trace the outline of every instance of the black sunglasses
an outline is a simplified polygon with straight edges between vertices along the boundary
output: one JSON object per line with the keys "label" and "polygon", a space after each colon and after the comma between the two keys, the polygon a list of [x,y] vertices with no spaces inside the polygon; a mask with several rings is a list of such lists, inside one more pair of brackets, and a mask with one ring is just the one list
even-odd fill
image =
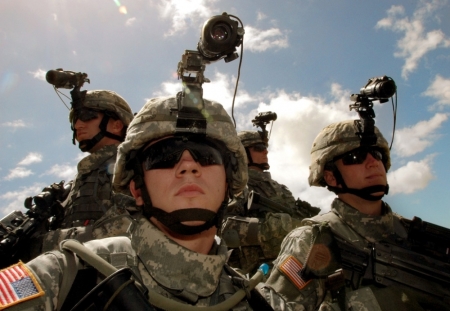
{"label": "black sunglasses", "polygon": [[73,119],[72,124],[74,126],[78,119],[79,119],[84,122],[85,122],[98,118],[99,112],[95,110],[84,108],[80,109],[78,109],[74,111]]}
{"label": "black sunglasses", "polygon": [[158,169],[164,169],[173,168],[179,162],[182,155],[185,150],[189,151],[194,160],[202,166],[216,165],[220,165],[224,164],[222,154],[219,146],[214,143],[204,139],[200,141],[187,140],[180,137],[172,137],[158,142],[143,150],[139,157],[140,160],[144,165],[145,170]]}
{"label": "black sunglasses", "polygon": [[375,160],[383,161],[384,160],[383,153],[381,149],[376,147],[360,147],[355,149],[334,158],[333,160],[335,161],[341,159],[344,165],[349,165],[362,164],[365,160],[369,152]]}
{"label": "black sunglasses", "polygon": [[251,146],[249,147],[253,148],[253,150],[257,152],[261,152],[267,150],[267,146],[266,145],[262,143],[259,143]]}

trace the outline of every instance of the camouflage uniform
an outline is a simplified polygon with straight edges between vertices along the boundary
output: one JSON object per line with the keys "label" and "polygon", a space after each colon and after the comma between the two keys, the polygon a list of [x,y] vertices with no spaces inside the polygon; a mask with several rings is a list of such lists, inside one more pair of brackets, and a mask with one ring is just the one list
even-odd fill
{"label": "camouflage uniform", "polygon": [[[297,228],[287,235],[282,244],[280,253],[274,263],[274,268],[266,283],[258,288],[275,310],[359,310],[363,311],[400,310],[450,310],[450,304],[408,286],[410,278],[397,267],[384,266],[376,258],[384,245],[406,245],[407,233],[407,222],[400,216],[392,212],[391,208],[380,199],[382,206],[381,216],[366,215],[336,197],[329,213],[302,220],[302,227]],[[325,162],[333,161],[334,157],[359,147],[360,143],[352,120],[330,125],[319,134],[313,145],[309,181],[311,185],[324,186],[323,174]],[[390,166],[389,151],[388,144],[376,127],[375,129],[377,139],[376,146],[384,150],[383,163],[387,171]],[[395,282],[391,283],[386,280],[393,276]],[[336,272],[343,268],[343,276]],[[346,264],[341,264],[345,254]],[[403,261],[404,266],[408,266],[408,261]],[[421,282],[428,279],[422,276]],[[410,266],[415,270],[419,267]]]}
{"label": "camouflage uniform", "polygon": [[[56,249],[59,245],[54,242],[68,238],[77,239],[81,241],[86,241],[93,238],[92,233],[94,222],[101,218],[111,206],[112,186],[112,181],[118,146],[123,137],[116,137],[117,144],[106,145],[91,153],[80,161],[77,166],[77,175],[70,183],[72,184],[68,196],[61,204],[62,210],[52,225],[52,230],[46,232],[38,231],[31,239],[30,247],[24,251],[20,258],[26,262],[45,251]],[[114,92],[106,90],[93,90],[86,92],[81,109],[87,109],[100,112],[121,120],[125,129],[130,123],[133,117],[131,109],[126,101],[121,96]],[[74,117],[76,111],[72,108],[69,114],[69,120],[72,126],[75,122]],[[130,194],[128,189],[123,189],[122,193]],[[75,131],[73,127],[75,137]]]}
{"label": "camouflage uniform", "polygon": [[[106,259],[117,268],[128,266],[141,278],[141,282],[150,292],[148,296],[152,297],[152,291],[174,300],[197,306],[207,306],[219,303],[233,294],[239,288],[232,283],[231,278],[224,268],[227,250],[226,246],[214,244],[210,253],[206,255],[197,253],[182,247],[168,238],[148,220],[142,217],[136,221],[130,235],[131,239],[127,237],[114,237],[86,242],[85,246]],[[70,265],[71,254],[67,252],[53,251],[40,256],[25,265],[33,273],[45,294],[32,300],[23,302],[10,308],[12,310],[56,310],[62,303],[60,294],[64,292],[62,286],[72,286],[65,284],[68,272],[75,274],[79,271],[89,269],[83,261],[75,257],[76,263]],[[246,301],[242,301],[234,310],[251,310]],[[69,291],[69,295],[75,294]],[[99,277],[99,281],[104,277]]]}
{"label": "camouflage uniform", "polygon": [[[300,224],[301,219],[318,214],[319,209],[314,208],[308,203],[299,199],[296,201],[288,188],[272,179],[270,172],[248,169],[249,178],[246,189],[229,204],[227,210],[227,220],[222,229],[222,236],[233,251],[228,262],[233,268],[239,268],[242,273],[254,273],[259,266],[263,263],[271,264],[278,254],[282,240],[289,232]],[[264,197],[269,199],[290,209],[290,213],[276,212],[266,207],[255,204],[255,208],[248,210],[247,199],[250,191],[254,191]],[[240,138],[245,148],[257,143],[264,143],[257,131],[244,131],[239,133]],[[250,157],[248,150],[246,155]]]}
{"label": "camouflage uniform", "polygon": [[64,218],[60,228],[67,228],[85,225],[98,219],[110,208],[111,204],[110,200],[112,192],[112,180],[117,152],[117,145],[107,145],[89,155],[81,160],[77,165],[78,173],[75,179],[70,192],[65,202],[63,202],[64,212]]}
{"label": "camouflage uniform", "polygon": [[[117,146],[124,137],[115,137],[117,140],[117,144],[104,146],[100,149],[81,160],[77,165],[78,173],[66,201],[62,204],[64,208],[64,215],[59,228],[68,228],[78,226],[85,226],[100,218],[111,205],[110,201],[112,190],[112,180],[117,153]],[[121,120],[125,128],[129,125],[133,117],[131,109],[128,104],[121,96],[114,92],[103,90],[95,90],[87,92],[83,101],[81,109],[88,109],[103,112],[105,116],[103,118],[110,117],[110,114]],[[76,111],[72,107],[69,117],[71,124],[74,124]],[[106,136],[109,134],[105,128],[100,128],[101,133]],[[129,191],[125,191],[124,194],[129,194]]]}
{"label": "camouflage uniform", "polygon": [[[314,278],[306,283],[296,274],[306,261],[309,252],[311,248],[311,242],[318,233],[321,224],[327,223],[333,234],[343,238],[346,242],[369,255],[375,243],[388,240],[404,240],[407,235],[406,229],[402,224],[402,218],[394,213],[388,205],[384,202],[384,213],[380,216],[372,216],[362,213],[336,198],[332,204],[332,210],[326,214],[303,220],[303,226],[295,229],[287,235],[282,244],[281,251],[274,264],[276,268],[272,272],[265,285],[261,286],[260,290],[273,307],[277,310],[317,310],[340,310],[337,302],[333,302],[331,292],[326,290],[326,278]],[[401,285],[384,287],[377,284],[371,271],[366,271],[362,284],[358,289],[353,290],[348,283],[345,291],[347,295],[347,307],[352,310],[450,310],[450,304],[441,302],[434,298]],[[330,264],[325,270],[329,270],[324,274],[332,274],[338,266]],[[324,261],[324,255],[320,254],[315,257],[317,262]],[[335,259],[332,255],[327,257]],[[287,268],[294,267],[292,271]]]}
{"label": "camouflage uniform", "polygon": [[[126,236],[92,240],[85,243],[87,247],[118,268],[131,267],[140,283],[150,290],[150,301],[156,292],[177,302],[199,306],[215,305],[229,298],[237,289],[247,285],[246,281],[226,265],[227,249],[225,245],[214,242],[209,254],[200,254],[179,245],[150,222],[142,206],[143,214],[130,216],[125,197],[114,195],[112,208],[107,212],[106,221],[94,230],[97,237],[106,236],[115,230],[122,230],[128,218],[129,229]],[[76,300],[80,293],[72,287],[71,283],[78,284],[74,279],[74,270],[79,274],[86,270],[88,264],[67,250],[46,252],[24,266],[30,270],[29,274],[36,279],[35,287],[37,292],[34,296],[22,298],[19,304],[14,305],[10,309],[25,310],[55,310],[61,306],[65,300]],[[164,137],[172,136],[176,131],[176,115],[171,108],[176,108],[177,104],[175,97],[152,99],[142,108],[130,125],[125,142],[120,145],[115,170],[114,185],[120,188],[125,188],[132,178],[137,180],[136,172],[127,166],[128,155],[134,150],[139,150],[149,142]],[[231,120],[221,105],[205,101],[205,112],[209,117],[205,135],[223,142],[234,157],[234,170],[227,170],[227,178],[232,193],[241,191],[246,183],[248,173],[239,169],[247,165],[243,149],[238,139]],[[245,298],[238,301],[233,310],[253,310]],[[82,282],[81,289],[88,290],[88,282]],[[92,278],[93,273],[83,274]],[[99,283],[102,277],[93,281]]]}

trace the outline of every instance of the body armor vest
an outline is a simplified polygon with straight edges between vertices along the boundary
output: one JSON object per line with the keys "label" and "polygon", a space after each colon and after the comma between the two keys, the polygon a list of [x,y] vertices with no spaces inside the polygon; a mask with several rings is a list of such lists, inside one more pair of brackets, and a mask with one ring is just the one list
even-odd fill
{"label": "body armor vest", "polygon": [[111,207],[112,181],[117,151],[117,146],[111,145],[104,147],[96,152],[81,160],[78,166],[78,173],[72,188],[66,200],[63,204],[64,208],[64,217],[60,228],[67,228],[79,226],[84,226],[98,219]]}
{"label": "body armor vest", "polygon": [[[269,172],[261,172],[254,170],[249,170],[249,176],[248,185],[249,191],[253,190],[263,196],[275,202],[294,209],[295,207],[295,200],[290,190],[285,186],[279,183],[272,179]],[[264,215],[248,215],[254,217],[264,217]]]}
{"label": "body armor vest", "polygon": [[[417,291],[417,286],[409,287],[409,284],[430,282],[437,292],[439,292],[437,285],[432,283],[431,278],[420,277],[420,267],[402,268],[388,263],[391,255],[389,245],[395,245],[407,238],[407,232],[398,217],[393,216],[393,234],[386,238],[384,242],[369,242],[350,227],[333,211],[328,213],[305,220],[302,224],[311,225],[327,222],[335,237],[339,248],[346,284],[347,309],[354,310],[380,311],[385,310],[448,310],[450,306],[448,298],[443,301],[422,291]],[[416,256],[411,252],[405,254],[403,259],[400,253],[392,252],[393,258],[407,265],[408,259]],[[338,303],[331,303],[333,310],[339,310]],[[417,277],[408,272],[412,270],[419,273]],[[380,260],[374,258],[388,256]],[[449,297],[445,293],[443,297]],[[392,282],[391,278],[396,281]],[[424,270],[426,269],[424,262]]]}

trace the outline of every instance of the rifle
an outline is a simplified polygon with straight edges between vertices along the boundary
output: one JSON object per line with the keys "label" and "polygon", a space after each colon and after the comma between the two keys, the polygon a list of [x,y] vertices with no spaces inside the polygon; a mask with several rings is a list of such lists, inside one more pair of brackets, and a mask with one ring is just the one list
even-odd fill
{"label": "rifle", "polygon": [[285,206],[260,195],[260,194],[252,190],[252,191],[249,192],[247,203],[247,210],[250,211],[254,211],[261,207],[266,208],[270,211],[278,213],[282,212],[283,213],[292,214],[293,210],[292,209]]}
{"label": "rifle", "polygon": [[254,211],[259,208],[263,208],[267,209],[272,212],[279,213],[286,213],[292,216],[300,216],[294,218],[301,218],[301,219],[314,216],[320,212],[320,208],[314,207],[308,203],[299,199],[296,200],[295,205],[298,208],[290,208],[284,205],[277,203],[272,200],[260,195],[259,193],[252,190],[248,195],[247,206],[247,211]]}
{"label": "rifle", "polygon": [[36,233],[40,231],[44,232],[48,232],[48,222],[49,218],[61,215],[62,208],[61,203],[69,194],[72,185],[71,181],[64,186],[64,180],[59,183],[55,183],[43,189],[41,193],[36,196],[26,198],[24,204],[27,209],[26,213],[16,210],[3,217],[0,221],[0,269],[14,263],[22,257],[21,252],[27,251],[27,247],[24,247],[31,237]]}
{"label": "rifle", "polygon": [[334,235],[340,252],[341,262],[347,284],[354,290],[360,286],[362,279],[372,279],[375,283],[385,286],[395,286],[400,285],[412,288],[450,304],[450,269],[448,247],[450,241],[448,237],[450,230],[424,221],[414,216],[413,220],[404,220],[409,224],[408,231],[408,238],[404,241],[395,241],[381,242],[373,244],[371,249],[362,250],[352,245],[338,236]]}
{"label": "rifle", "polygon": [[450,229],[431,223],[424,221],[418,217],[413,217],[412,220],[403,219],[408,231],[408,240],[411,250],[447,263],[450,263]]}

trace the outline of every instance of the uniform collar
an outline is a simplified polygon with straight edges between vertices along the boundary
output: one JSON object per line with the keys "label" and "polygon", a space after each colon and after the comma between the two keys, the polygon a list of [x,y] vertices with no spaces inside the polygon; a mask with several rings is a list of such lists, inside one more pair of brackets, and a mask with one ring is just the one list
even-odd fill
{"label": "uniform collar", "polygon": [[338,215],[341,219],[345,223],[360,235],[370,242],[374,243],[386,239],[394,234],[394,216],[390,206],[383,201],[383,214],[379,216],[375,216],[364,214],[339,199],[335,199],[332,204],[332,211]]}
{"label": "uniform collar", "polygon": [[214,254],[210,254],[206,255],[195,252],[181,246],[170,239],[165,235],[149,221],[146,218],[142,217],[139,222],[131,237],[132,245],[140,259],[149,273],[156,282],[169,289],[177,291],[184,291],[203,297],[210,296],[217,288],[222,270],[226,260],[226,254],[227,250],[225,246],[214,243],[213,250]]}
{"label": "uniform collar", "polygon": [[248,173],[250,179],[259,180],[271,180],[271,175],[269,171],[261,171],[250,169],[249,168]]}
{"label": "uniform collar", "polygon": [[[107,145],[89,155],[84,158],[79,162],[77,167],[78,169],[78,173],[83,174],[90,172],[97,169],[105,162],[109,159],[116,156],[117,152],[117,145]],[[111,167],[111,175],[113,172],[115,167]],[[111,165],[114,166],[114,161]]]}

